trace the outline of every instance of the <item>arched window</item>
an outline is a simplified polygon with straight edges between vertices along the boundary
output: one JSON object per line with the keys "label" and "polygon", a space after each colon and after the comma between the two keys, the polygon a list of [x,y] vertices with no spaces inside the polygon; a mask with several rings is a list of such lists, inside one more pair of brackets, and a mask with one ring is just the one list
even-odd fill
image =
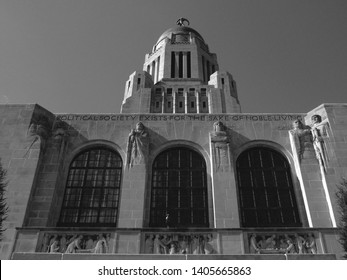
{"label": "arched window", "polygon": [[150,226],[155,227],[160,227],[167,226],[166,221],[166,214],[169,214],[169,226],[174,227],[208,227],[209,224],[208,219],[207,186],[206,173],[206,165],[202,156],[196,152],[187,148],[180,147],[166,150],[158,155],[153,163],[151,197],[150,220]]}
{"label": "arched window", "polygon": [[59,226],[115,226],[117,219],[122,168],[122,161],[120,156],[115,152],[110,149],[102,147],[96,147],[80,153],[73,159],[70,165],[59,223]]}
{"label": "arched window", "polygon": [[259,147],[246,150],[237,158],[237,172],[241,219],[241,223],[243,227],[290,227],[301,226],[291,176],[289,163],[285,157],[279,153],[269,148]]}

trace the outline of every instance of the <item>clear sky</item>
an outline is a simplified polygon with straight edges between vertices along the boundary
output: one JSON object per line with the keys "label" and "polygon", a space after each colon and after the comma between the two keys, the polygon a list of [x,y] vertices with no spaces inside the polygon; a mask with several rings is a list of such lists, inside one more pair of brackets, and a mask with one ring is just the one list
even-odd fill
{"label": "clear sky", "polygon": [[134,70],[142,70],[145,54],[149,52],[161,34],[167,29],[174,26],[179,17],[189,18],[192,27],[203,36],[211,51],[217,54],[220,69],[230,71],[237,83],[239,97],[243,113],[305,113],[323,103],[347,103],[347,0],[173,0],[169,1],[161,0],[0,0],[0,103],[37,103],[54,113],[119,113],[124,91],[125,82]]}

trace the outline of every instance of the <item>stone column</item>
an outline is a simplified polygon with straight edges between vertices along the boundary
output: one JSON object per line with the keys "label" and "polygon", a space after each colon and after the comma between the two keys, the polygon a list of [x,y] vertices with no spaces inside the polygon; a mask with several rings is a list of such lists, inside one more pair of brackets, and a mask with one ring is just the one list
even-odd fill
{"label": "stone column", "polygon": [[162,93],[162,113],[165,113],[166,97],[165,99],[165,89]]}
{"label": "stone column", "polygon": [[186,90],[184,93],[184,104],[185,114],[189,113],[188,112],[188,105],[189,107],[188,100],[188,93]]}
{"label": "stone column", "polygon": [[200,103],[199,92],[197,91],[195,92],[196,102],[197,114],[201,113],[200,112]]}
{"label": "stone column", "polygon": [[172,102],[173,114],[177,113],[176,112],[176,106],[177,106],[176,102],[177,98],[177,94],[176,91],[173,91],[172,95],[173,99],[172,97]]}

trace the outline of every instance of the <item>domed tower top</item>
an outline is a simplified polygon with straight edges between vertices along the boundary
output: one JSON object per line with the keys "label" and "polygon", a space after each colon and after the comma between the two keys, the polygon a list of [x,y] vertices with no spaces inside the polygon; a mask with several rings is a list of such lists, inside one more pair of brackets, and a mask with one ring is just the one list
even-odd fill
{"label": "domed tower top", "polygon": [[205,43],[203,38],[197,31],[185,25],[189,25],[189,21],[185,18],[181,18],[177,20],[177,26],[167,29],[159,38],[156,44],[158,44],[163,40],[167,38],[171,39],[172,37],[176,37],[176,35],[178,35],[178,39],[183,39],[182,42],[187,41],[189,40],[187,40],[192,33],[194,37],[195,37],[202,41],[204,43]]}
{"label": "domed tower top", "polygon": [[181,18],[176,21],[177,25],[168,29],[162,33],[149,54],[146,54],[142,72],[134,72],[126,83],[123,102],[121,112],[124,113],[180,113],[232,113],[240,112],[240,106],[237,96],[236,84],[231,75],[227,72],[220,72],[219,69],[216,54],[210,52],[209,48],[204,39],[197,31],[189,26],[189,20]]}
{"label": "domed tower top", "polygon": [[210,75],[218,70],[218,64],[216,54],[210,53],[208,46],[202,36],[194,29],[188,26],[190,21],[184,18],[177,19],[177,25],[163,32],[149,54],[146,55],[143,69],[152,75],[155,84],[163,79],[192,79],[199,80],[203,83],[207,83]]}

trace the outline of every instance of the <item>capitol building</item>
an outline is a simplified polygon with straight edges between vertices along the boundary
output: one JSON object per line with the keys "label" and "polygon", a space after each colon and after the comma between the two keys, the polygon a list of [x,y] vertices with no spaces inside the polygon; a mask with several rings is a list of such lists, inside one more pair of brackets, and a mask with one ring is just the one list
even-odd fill
{"label": "capitol building", "polygon": [[337,186],[347,174],[347,104],[322,104],[308,112],[263,114],[242,113],[236,81],[230,72],[220,71],[217,57],[200,33],[192,28],[188,20],[181,17],[177,24],[163,32],[145,56],[142,71],[134,71],[125,83],[124,97],[119,114],[61,114],[51,112],[37,104],[12,104],[0,105],[0,157],[3,168],[7,171],[6,201],[9,209],[0,246],[1,259],[252,259],[341,259],[343,254],[338,228],[340,216],[336,201]]}

